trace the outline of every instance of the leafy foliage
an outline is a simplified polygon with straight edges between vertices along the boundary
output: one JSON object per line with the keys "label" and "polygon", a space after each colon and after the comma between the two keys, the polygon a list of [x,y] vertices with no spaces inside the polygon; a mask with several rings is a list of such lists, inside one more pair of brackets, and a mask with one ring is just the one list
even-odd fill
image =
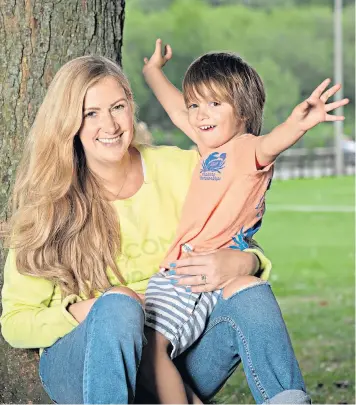
{"label": "leafy foliage", "polygon": [[[333,15],[332,2],[324,0],[201,0],[151,0],[131,0],[127,2],[123,53],[123,66],[131,82],[137,103],[140,107],[139,118],[147,123],[158,135],[156,141],[160,143],[173,143],[189,147],[190,143],[174,126],[145,83],[142,74],[143,58],[152,54],[156,37],[172,45],[174,56],[165,68],[165,72],[171,81],[179,88],[185,71],[191,62],[202,53],[214,50],[234,50],[256,68],[265,83],[267,95],[263,132],[270,130],[285,119],[296,104],[305,99],[322,80],[333,75]],[[352,102],[343,110],[346,117],[344,133],[354,137],[354,113],[355,93],[354,4],[344,0],[343,27],[344,81],[344,94]],[[324,124],[313,130],[303,140],[304,145],[321,145],[331,143],[333,132],[331,124]]]}

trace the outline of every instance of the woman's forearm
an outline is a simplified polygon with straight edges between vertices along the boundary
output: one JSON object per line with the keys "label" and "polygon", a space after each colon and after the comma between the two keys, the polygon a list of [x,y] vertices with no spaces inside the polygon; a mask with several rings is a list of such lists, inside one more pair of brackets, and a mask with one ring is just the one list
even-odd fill
{"label": "woman's forearm", "polygon": [[216,268],[219,269],[219,274],[222,275],[223,283],[229,282],[237,277],[242,276],[254,275],[258,273],[259,267],[259,261],[256,256],[253,252],[247,252],[228,248],[219,250],[215,254],[217,255],[216,260],[217,258]]}
{"label": "woman's forearm", "polygon": [[249,275],[256,275],[260,270],[260,261],[257,255],[253,252],[243,252],[249,255],[249,260],[251,261],[251,265],[249,268],[250,270]]}
{"label": "woman's forearm", "polygon": [[236,261],[237,257],[237,254],[239,254],[239,266],[234,266],[235,268],[234,275],[237,276],[255,275],[259,271],[260,267],[260,262],[255,253],[250,251],[246,252],[242,251],[243,252],[230,249],[232,256],[232,260]]}

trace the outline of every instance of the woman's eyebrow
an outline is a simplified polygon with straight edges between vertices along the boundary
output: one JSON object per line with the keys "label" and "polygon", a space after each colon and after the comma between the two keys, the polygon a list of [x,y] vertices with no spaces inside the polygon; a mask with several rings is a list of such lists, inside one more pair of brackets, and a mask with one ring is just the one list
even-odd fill
{"label": "woman's eyebrow", "polygon": [[[122,97],[111,104],[110,107],[112,107],[116,104],[121,101],[127,101],[125,97]],[[93,110],[97,111],[101,109],[98,107],[87,107],[83,109],[85,110],[83,111],[89,110]]]}

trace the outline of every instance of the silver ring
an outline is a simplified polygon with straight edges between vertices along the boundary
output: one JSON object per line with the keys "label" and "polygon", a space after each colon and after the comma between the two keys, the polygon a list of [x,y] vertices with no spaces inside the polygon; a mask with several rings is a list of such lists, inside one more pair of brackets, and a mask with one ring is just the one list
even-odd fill
{"label": "silver ring", "polygon": [[205,286],[206,283],[207,285],[207,278],[205,274],[202,274],[201,276],[201,280]]}

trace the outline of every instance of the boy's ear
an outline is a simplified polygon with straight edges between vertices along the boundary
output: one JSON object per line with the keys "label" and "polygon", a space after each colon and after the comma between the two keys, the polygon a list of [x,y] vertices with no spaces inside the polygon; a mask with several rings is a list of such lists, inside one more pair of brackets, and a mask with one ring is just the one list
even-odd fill
{"label": "boy's ear", "polygon": [[239,122],[246,122],[247,120],[247,118],[243,116],[239,116],[236,111],[235,117],[236,115],[236,120]]}
{"label": "boy's ear", "polygon": [[247,118],[243,117],[239,117],[237,118],[238,124],[238,128],[239,132],[243,131],[244,133],[246,130],[246,124]]}

